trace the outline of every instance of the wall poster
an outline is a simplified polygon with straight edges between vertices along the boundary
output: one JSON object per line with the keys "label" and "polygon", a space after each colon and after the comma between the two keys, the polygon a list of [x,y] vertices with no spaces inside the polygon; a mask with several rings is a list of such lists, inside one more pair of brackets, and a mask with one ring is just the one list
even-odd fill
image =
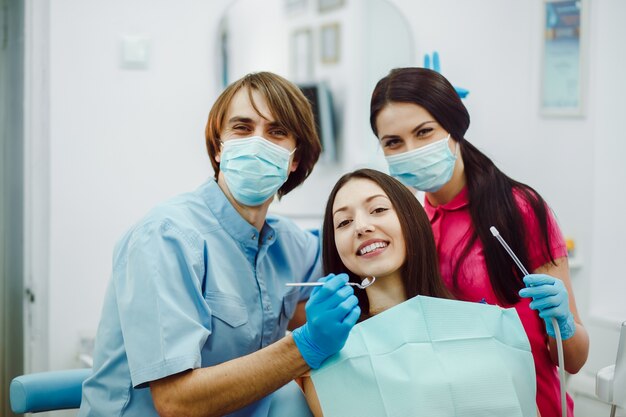
{"label": "wall poster", "polygon": [[543,47],[541,99],[541,114],[551,116],[583,116],[583,98],[585,53],[584,0],[544,0]]}

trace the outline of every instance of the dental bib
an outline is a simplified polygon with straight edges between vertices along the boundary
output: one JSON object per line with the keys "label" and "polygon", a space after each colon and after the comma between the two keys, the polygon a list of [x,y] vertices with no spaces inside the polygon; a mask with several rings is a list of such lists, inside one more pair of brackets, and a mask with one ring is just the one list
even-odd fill
{"label": "dental bib", "polygon": [[395,416],[427,417],[480,416],[535,417],[537,413],[535,400],[536,390],[535,368],[529,342],[515,309],[503,309],[497,306],[421,296],[417,296],[356,325],[353,329],[343,349],[326,360],[319,369],[312,371],[311,376],[325,417],[388,417]]}

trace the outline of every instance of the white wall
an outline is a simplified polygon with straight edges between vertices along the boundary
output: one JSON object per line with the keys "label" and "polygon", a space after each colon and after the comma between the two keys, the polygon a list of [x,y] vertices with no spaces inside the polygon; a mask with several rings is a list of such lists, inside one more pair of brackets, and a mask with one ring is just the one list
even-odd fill
{"label": "white wall", "polygon": [[[95,332],[110,269],[113,244],[123,232],[155,203],[179,192],[195,188],[212,173],[204,145],[204,126],[209,109],[219,90],[212,76],[212,64],[217,22],[228,1],[185,1],[174,2],[144,0],[103,2],[97,1],[56,0],[49,5],[49,33],[41,35],[49,41],[49,90],[41,88],[40,95],[49,94],[49,174],[43,187],[49,187],[49,308],[35,315],[50,326],[48,349],[38,346],[31,355],[47,354],[47,358],[31,362],[53,369],[75,367],[79,332]],[[120,68],[120,41],[123,36],[144,36],[151,44],[148,68],[144,70],[129,70]]]}
{"label": "white wall", "polygon": [[595,26],[592,41],[595,46],[591,59],[594,66],[593,82],[590,89],[594,98],[593,127],[592,135],[585,137],[585,147],[593,149],[593,159],[589,158],[584,162],[593,167],[592,188],[587,198],[593,202],[592,229],[593,282],[591,296],[591,309],[593,314],[626,318],[626,304],[623,299],[626,292],[626,280],[618,278],[622,271],[617,262],[623,259],[626,243],[623,238],[626,230],[626,219],[623,213],[625,198],[622,192],[626,178],[626,165],[621,157],[626,149],[623,125],[626,93],[626,80],[624,76],[626,65],[626,48],[616,46],[616,39],[626,39],[626,29],[623,22],[626,17],[626,2],[618,0],[605,0],[598,3],[593,9]]}
{"label": "white wall", "polygon": [[[280,24],[284,19],[283,2],[275,0],[266,0],[262,2],[251,0],[238,0],[230,3],[223,15],[223,21],[227,28],[229,48],[229,60],[228,83],[232,82],[251,72],[270,71],[288,78],[288,32],[284,24]],[[259,16],[263,16],[263,22],[272,22],[272,24],[264,24],[259,22]]]}
{"label": "white wall", "polygon": [[[49,238],[42,234],[49,244],[49,307],[43,312],[51,332],[46,357],[49,370],[75,366],[79,331],[94,332],[109,272],[112,247],[117,238],[152,205],[170,195],[196,187],[211,172],[203,144],[204,122],[220,86],[215,71],[217,25],[229,0],[135,1],[56,0],[49,3],[49,91],[41,87],[40,95],[49,94],[49,177],[41,187],[49,192]],[[626,138],[619,123],[624,109],[626,52],[620,42],[626,38],[626,2],[619,0],[590,0],[590,45],[586,116],[579,118],[544,118],[539,115],[542,11],[540,2],[478,0],[473,2],[412,0],[391,0],[392,4],[403,13],[413,36],[409,64],[420,65],[422,55],[438,49],[442,59],[442,71],[454,84],[471,90],[465,102],[473,119],[467,138],[483,150],[508,174],[535,187],[553,205],[565,234],[575,238],[581,268],[571,271],[579,308],[592,336],[590,361],[583,373],[590,379],[597,368],[613,362],[618,318],[626,319],[626,304],[620,301],[626,291],[626,281],[620,278],[618,261],[625,248],[626,225],[619,211],[626,201],[622,190],[626,169],[619,159],[626,153]],[[274,207],[279,212],[316,217],[321,211],[333,181],[344,171],[364,162],[382,167],[382,156],[366,146],[354,148],[361,141],[375,143],[366,121],[370,81],[358,71],[369,47],[383,36],[386,24],[367,14],[362,2],[346,0],[345,9],[326,16],[325,21],[340,19],[345,31],[342,45],[344,64],[320,69],[318,75],[329,79],[347,112],[341,116],[342,155],[357,155],[356,162],[317,167],[309,181]],[[124,70],[119,67],[119,38],[125,35],[144,36],[151,40],[150,62],[147,70]],[[271,30],[271,24],[241,25],[241,31]],[[368,45],[357,47],[371,29]],[[360,91],[348,97],[345,91]]]}
{"label": "white wall", "polygon": [[[626,29],[623,22],[626,17],[626,2],[618,0],[605,0],[594,3],[592,10],[591,52],[590,56],[591,68],[589,91],[592,133],[584,138],[588,156],[578,168],[592,179],[591,189],[582,197],[592,205],[590,228],[588,287],[590,291],[589,297],[588,324],[592,344],[589,361],[582,376],[595,374],[597,370],[612,363],[616,350],[616,326],[626,319],[626,304],[623,299],[626,294],[626,281],[622,277],[622,261],[626,246],[623,237],[626,231],[626,221],[621,209],[624,205],[626,198],[622,192],[626,178],[626,166],[620,156],[626,151],[625,134],[622,125],[626,92],[626,82],[623,75],[626,67],[626,48],[617,46],[616,39],[626,39]],[[581,398],[580,403],[587,405],[591,400]],[[584,378],[579,378],[578,382],[584,383]]]}

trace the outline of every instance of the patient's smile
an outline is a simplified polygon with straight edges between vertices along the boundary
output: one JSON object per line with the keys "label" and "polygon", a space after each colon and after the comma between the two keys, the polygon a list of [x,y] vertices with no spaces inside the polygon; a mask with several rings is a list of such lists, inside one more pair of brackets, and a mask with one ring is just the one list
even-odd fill
{"label": "patient's smile", "polygon": [[367,244],[367,242],[359,248],[357,253],[359,256],[363,256],[372,253],[377,254],[381,252],[388,246],[388,242],[380,241],[372,243]]}
{"label": "patient's smile", "polygon": [[389,197],[379,185],[369,179],[359,178],[350,179],[337,193],[333,205],[333,219],[335,242],[338,253],[345,267],[359,277],[374,276],[382,278],[399,271],[405,261],[406,249],[399,219]]}

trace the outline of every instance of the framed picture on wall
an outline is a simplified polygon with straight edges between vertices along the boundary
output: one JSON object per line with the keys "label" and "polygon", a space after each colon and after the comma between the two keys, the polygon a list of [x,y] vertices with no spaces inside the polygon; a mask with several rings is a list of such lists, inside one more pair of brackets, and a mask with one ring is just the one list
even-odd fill
{"label": "framed picture on wall", "polygon": [[327,12],[332,10],[337,9],[343,6],[345,0],[318,0],[318,10],[323,13],[323,12]]}
{"label": "framed picture on wall", "polygon": [[331,64],[338,63],[340,59],[340,27],[339,23],[333,23],[331,24],[323,25],[320,30],[320,50],[321,62],[325,64]]}
{"label": "framed picture on wall", "polygon": [[307,4],[308,0],[284,0],[284,8],[287,15],[293,15],[298,14],[304,12],[307,8]]}
{"label": "framed picture on wall", "polygon": [[543,22],[541,84],[541,114],[547,116],[583,116],[586,57],[586,0],[543,0],[544,17]]}
{"label": "framed picture on wall", "polygon": [[295,82],[299,83],[303,82],[307,82],[313,79],[313,41],[311,28],[302,28],[292,32],[290,50],[290,61],[291,79]]}

